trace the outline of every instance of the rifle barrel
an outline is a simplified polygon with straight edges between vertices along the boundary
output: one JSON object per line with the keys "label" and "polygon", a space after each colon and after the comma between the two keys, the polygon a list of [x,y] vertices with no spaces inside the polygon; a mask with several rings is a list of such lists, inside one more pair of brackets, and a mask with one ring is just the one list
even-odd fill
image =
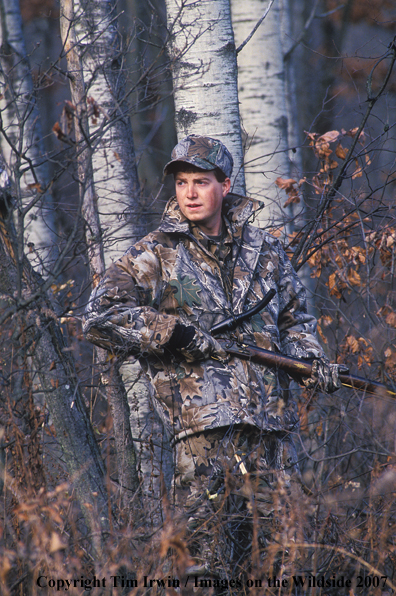
{"label": "rifle barrel", "polygon": [[[230,342],[223,340],[218,340],[226,352],[239,358],[246,359],[275,368],[279,368],[285,371],[292,376],[311,377],[312,367],[311,363],[254,346],[243,344],[239,345],[234,342]],[[340,374],[340,380],[343,386],[364,391],[371,394],[378,394],[383,391],[394,399],[396,396],[396,392],[392,390],[382,383],[354,375],[350,374]]]}

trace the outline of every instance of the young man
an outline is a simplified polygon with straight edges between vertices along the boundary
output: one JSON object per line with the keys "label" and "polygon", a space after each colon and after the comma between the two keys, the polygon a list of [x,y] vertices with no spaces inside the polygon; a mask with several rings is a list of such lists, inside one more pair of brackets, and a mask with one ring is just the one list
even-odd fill
{"label": "young man", "polygon": [[278,482],[287,483],[294,466],[291,434],[298,423],[289,393],[286,376],[273,369],[234,357],[230,358],[210,332],[212,326],[253,306],[272,288],[277,292],[265,309],[222,338],[236,337],[241,341],[303,359],[315,359],[313,383],[319,383],[322,390],[329,392],[338,388],[338,367],[328,364],[316,337],[316,320],[306,312],[305,292],[280,243],[266,232],[248,224],[257,205],[250,199],[229,194],[233,160],[225,146],[218,140],[203,136],[190,135],[176,146],[164,171],[174,176],[176,195],[168,202],[159,228],[132,246],[122,258],[110,267],[92,295],[83,328],[89,340],[123,358],[133,355],[139,359],[152,384],[155,403],[175,449],[175,473],[173,493],[178,511],[184,513],[192,553],[196,560],[195,573],[219,572],[220,561],[225,560],[234,567],[234,577],[243,566],[249,546],[250,517],[255,510],[260,518],[260,545],[265,546],[273,513],[273,495]]}

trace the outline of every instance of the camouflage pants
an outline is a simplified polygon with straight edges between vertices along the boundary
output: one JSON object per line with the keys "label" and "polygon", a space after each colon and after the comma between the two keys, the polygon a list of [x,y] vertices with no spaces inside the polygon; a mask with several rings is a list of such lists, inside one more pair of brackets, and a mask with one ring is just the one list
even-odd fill
{"label": "camouflage pants", "polygon": [[[176,457],[176,471],[173,489],[176,515],[184,524],[190,552],[195,561],[194,574],[234,579],[249,572],[254,567],[264,571],[263,556],[268,562],[269,571],[279,565],[279,554],[274,554],[281,549],[285,528],[277,528],[290,514],[290,499],[293,492],[300,494],[300,489],[293,480],[297,475],[293,443],[272,433],[262,433],[253,427],[239,426],[205,431],[191,436],[177,444]],[[268,549],[274,544],[272,560],[268,560]]]}

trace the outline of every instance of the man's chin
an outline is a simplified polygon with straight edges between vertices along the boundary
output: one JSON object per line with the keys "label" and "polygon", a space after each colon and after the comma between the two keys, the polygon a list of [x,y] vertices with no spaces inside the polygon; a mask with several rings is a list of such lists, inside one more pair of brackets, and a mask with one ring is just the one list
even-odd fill
{"label": "man's chin", "polygon": [[205,222],[205,220],[202,216],[202,215],[196,212],[191,212],[187,211],[184,215],[188,218],[187,219],[197,224],[198,225]]}

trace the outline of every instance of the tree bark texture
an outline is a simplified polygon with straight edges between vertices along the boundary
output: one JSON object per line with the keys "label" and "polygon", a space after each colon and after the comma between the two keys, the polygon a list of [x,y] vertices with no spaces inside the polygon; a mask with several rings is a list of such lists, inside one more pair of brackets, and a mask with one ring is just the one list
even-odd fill
{"label": "tree bark texture", "polygon": [[136,464],[143,494],[145,499],[145,510],[147,514],[147,520],[155,526],[161,522],[161,498],[163,482],[169,490],[174,471],[173,464],[173,451],[163,425],[156,411],[150,394],[148,382],[138,362],[133,360],[127,362],[122,366],[121,371],[128,398],[132,435],[135,440]]}
{"label": "tree bark texture", "polygon": [[75,33],[75,20],[73,0],[62,0],[61,7],[60,26],[63,45],[66,58],[70,84],[71,97],[74,110],[74,127],[77,155],[77,166],[79,185],[79,192],[81,208],[85,223],[86,238],[90,271],[92,282],[95,287],[105,270],[104,253],[103,247],[101,224],[98,211],[93,178],[92,159],[93,150],[90,141],[86,88],[83,73],[82,64],[78,50],[77,39]]}
{"label": "tree bark texture", "polygon": [[[139,488],[139,480],[137,472],[136,450],[134,446],[130,421],[130,413],[125,386],[120,371],[118,363],[112,361],[102,364],[102,382],[105,384],[106,396],[110,404],[113,421],[118,473],[118,480],[120,488],[121,500],[123,508],[129,510],[136,492]],[[103,356],[104,350],[99,354]]]}
{"label": "tree bark texture", "polygon": [[[91,541],[96,553],[100,555],[104,538],[110,527],[109,518],[109,504],[110,496],[106,482],[105,468],[86,410],[73,362],[67,349],[57,318],[47,297],[39,292],[43,282],[39,274],[35,273],[25,256],[23,263],[23,270],[19,269],[14,250],[15,239],[9,211],[4,208],[5,201],[10,199],[1,191],[0,196],[2,211],[0,218],[0,288],[3,306],[2,313],[5,317],[8,310],[21,334],[25,336],[25,348],[32,360],[47,402],[58,440],[62,449],[72,484],[75,488],[79,502],[91,534]],[[32,302],[19,309],[15,299],[15,288],[22,284],[22,299],[26,302],[34,295],[39,296]]]}
{"label": "tree bark texture", "polygon": [[81,0],[74,3],[76,16],[74,22],[83,69],[89,116],[89,121],[95,189],[102,229],[106,266],[121,256],[133,242],[145,235],[147,229],[145,212],[141,199],[125,83],[124,60],[117,23],[116,0]]}
{"label": "tree bark texture", "polygon": [[[75,113],[75,135],[77,146],[77,156],[80,198],[82,206],[82,211],[86,224],[85,228],[91,278],[94,287],[105,272],[104,252],[102,238],[101,225],[95,193],[92,164],[94,150],[89,141],[89,127],[87,107],[87,98],[82,63],[79,54],[75,31],[75,20],[74,9],[72,0],[63,0],[61,16],[61,33],[67,60],[71,92]],[[117,459],[118,479],[123,507],[128,509],[131,502],[132,495],[138,488],[139,483],[136,470],[136,458],[129,420],[129,408],[125,389],[117,364],[109,361],[105,350],[96,348],[96,357],[101,373],[101,378],[112,413]]]}
{"label": "tree bark texture", "polygon": [[[120,81],[124,75],[117,66],[109,64],[111,58],[121,60],[117,47],[118,35],[116,28],[115,4],[105,0],[101,3],[95,2],[96,12],[86,4],[79,5],[79,14],[76,19],[72,0],[63,0],[62,34],[72,76],[71,88],[77,116],[76,138],[81,146],[78,156],[80,184],[84,216],[87,221],[87,241],[92,279],[95,286],[105,269],[104,257],[109,256],[109,261],[119,256],[135,241],[147,231],[144,213],[139,220],[139,192],[131,131],[128,113],[119,111],[126,107],[126,103],[117,103],[121,88]],[[152,414],[152,406],[147,379],[143,376],[139,363],[130,358],[121,368],[110,365],[105,350],[96,349],[96,353],[101,372],[101,377],[114,419],[113,424],[117,456],[118,474],[123,504],[127,506],[129,498],[139,485],[134,438],[139,441],[139,447],[149,444],[149,438],[153,433],[163,435],[162,425]],[[116,209],[114,202],[122,202],[123,198],[136,206],[133,232],[120,243],[114,221]],[[138,465],[144,493],[154,486],[157,498],[160,490],[158,473],[153,477],[152,464],[152,454],[148,448],[140,449]],[[127,395],[124,383],[133,387],[133,394]],[[112,232],[103,245],[104,237],[101,230]],[[87,111],[91,109],[91,118],[87,118]],[[99,110],[94,119],[92,110]],[[88,49],[87,42],[90,38],[92,43]],[[115,240],[113,248],[108,243]],[[123,235],[126,231],[118,226]],[[109,119],[105,114],[113,114]]]}
{"label": "tree bark texture", "polygon": [[[291,44],[287,32],[289,25],[289,13],[283,1],[274,0],[263,22],[248,42],[238,54],[238,88],[243,129],[246,133],[245,168],[246,183],[248,195],[263,200],[265,207],[257,218],[258,226],[265,227],[269,225],[278,225],[293,214],[291,210],[283,211],[282,206],[286,199],[285,194],[274,184],[277,177],[291,178],[293,165],[289,148],[290,110],[286,69],[284,63],[285,44]],[[270,4],[269,0],[251,0],[247,3],[231,0],[233,25],[237,47],[243,43]]]}
{"label": "tree bark texture", "polygon": [[229,0],[202,0],[198,2],[190,0],[179,2],[175,0],[166,0],[168,29],[172,32],[169,48],[172,65],[177,134],[179,140],[191,133],[208,135],[222,140],[234,157],[233,192],[245,194],[245,184],[243,166],[243,154],[238,100],[236,55]]}
{"label": "tree bark texture", "polygon": [[[89,127],[91,138],[93,175],[104,248],[104,256],[107,264],[120,257],[136,241],[147,233],[147,223],[143,206],[140,202],[140,193],[129,113],[125,93],[124,57],[121,51],[117,22],[116,2],[112,0],[74,1],[77,14],[73,24],[76,31],[84,78],[87,106],[90,110]],[[147,440],[146,434],[153,431],[149,416],[152,409],[147,380],[142,376],[139,363],[131,359],[124,363],[116,377],[119,383],[122,378],[124,386],[115,387],[112,379],[107,378],[106,369],[102,367],[102,378],[113,413],[118,412],[124,421],[129,413],[130,424],[127,429],[124,424],[120,427],[114,422],[116,445],[130,449],[126,461],[135,463],[135,450],[132,454],[134,438],[143,441]],[[151,466],[147,451],[139,458],[138,467],[144,493],[151,480]],[[121,487],[126,485],[127,495],[137,484],[135,468],[118,470]],[[138,389],[139,400],[131,407],[131,398],[124,388],[130,381]],[[126,460],[124,450],[116,455],[118,463]],[[98,352],[98,360],[103,362],[105,358],[103,351]]]}
{"label": "tree bark texture", "polygon": [[18,211],[19,215],[17,229],[20,239],[20,246],[19,250],[23,250],[23,244],[30,244],[29,259],[44,275],[50,271],[57,256],[57,241],[55,231],[53,198],[49,188],[49,169],[44,146],[41,123],[31,71],[23,37],[22,22],[18,0],[0,0],[1,31],[0,74],[0,107],[1,113],[0,130],[0,146],[8,166],[13,172],[14,179],[17,184]]}

